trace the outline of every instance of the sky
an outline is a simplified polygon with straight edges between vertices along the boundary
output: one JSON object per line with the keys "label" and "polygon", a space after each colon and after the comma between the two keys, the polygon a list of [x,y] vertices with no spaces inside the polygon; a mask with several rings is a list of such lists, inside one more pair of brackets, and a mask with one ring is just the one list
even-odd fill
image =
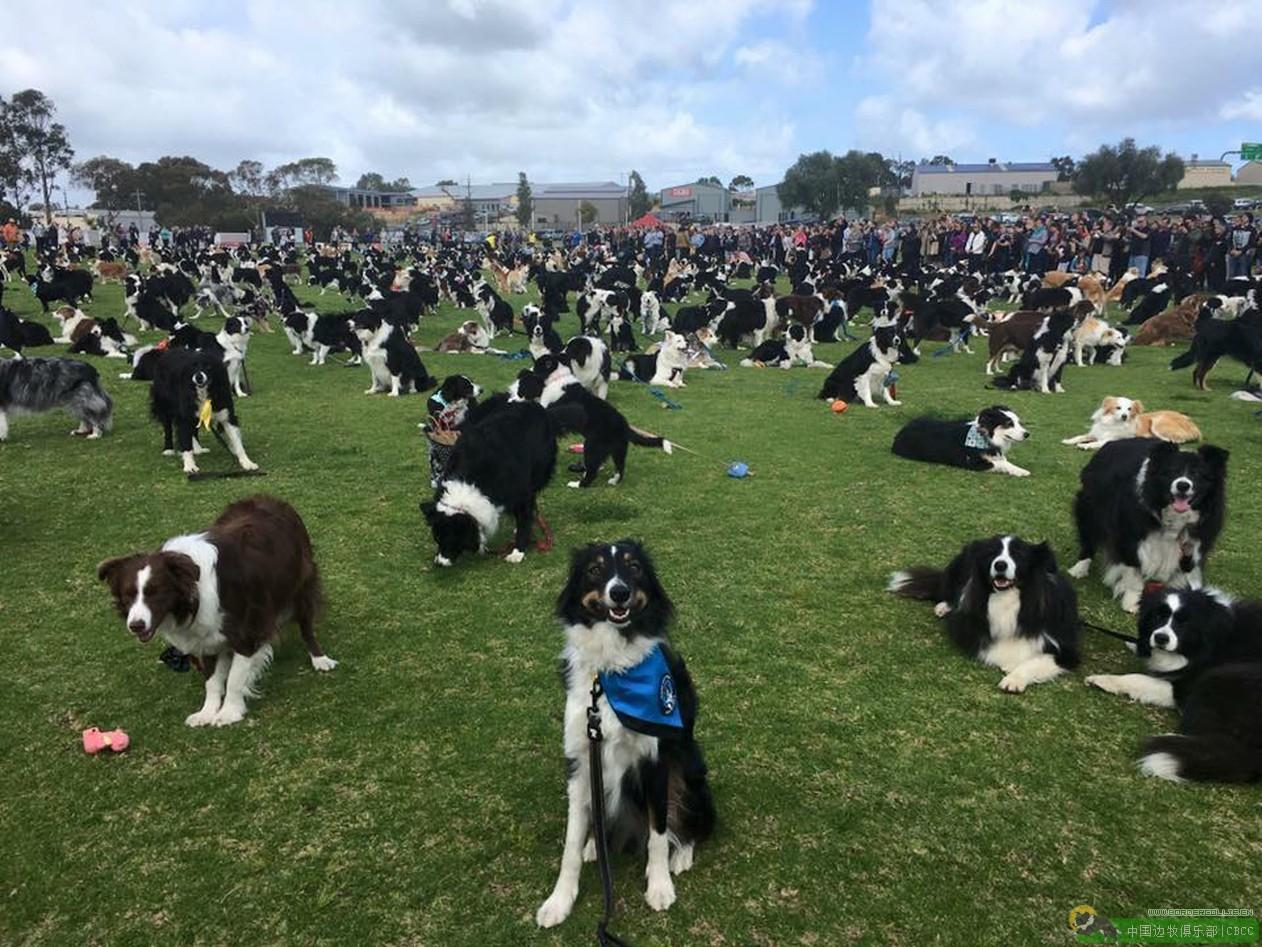
{"label": "sky", "polygon": [[61,0],[47,16],[32,16],[0,38],[0,95],[35,86],[54,98],[79,160],[104,153],[136,163],[166,154],[188,154],[226,171],[246,157],[274,165],[305,156],[330,156],[349,185],[365,170],[427,186],[443,178],[507,182],[523,170],[536,182],[620,180],[637,168],[652,190],[715,174],[725,181],[740,173],[773,185],[801,152],[858,148],[914,160],[946,153],[957,161],[1036,161],[1063,154],[1079,155],[1126,136],[1182,154],[1210,157],[1262,138],[1262,0],[607,0],[184,0],[155,3]]}

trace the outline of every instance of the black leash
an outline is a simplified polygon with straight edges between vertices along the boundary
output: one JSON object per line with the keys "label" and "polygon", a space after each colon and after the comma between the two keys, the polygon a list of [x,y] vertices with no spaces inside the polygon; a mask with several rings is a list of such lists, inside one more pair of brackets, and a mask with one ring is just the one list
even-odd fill
{"label": "black leash", "polygon": [[1093,630],[1129,644],[1138,644],[1139,639],[1138,636],[1132,636],[1100,626],[1094,624],[1081,619],[1078,620],[1083,627]]}
{"label": "black leash", "polygon": [[603,915],[597,926],[596,941],[603,947],[631,947],[628,943],[607,929],[613,915],[613,894],[612,875],[606,838],[601,743],[603,739],[598,702],[603,691],[598,677],[594,677],[591,693],[591,703],[587,712],[587,733],[589,741],[589,758],[591,803],[593,822],[593,834],[603,894]]}

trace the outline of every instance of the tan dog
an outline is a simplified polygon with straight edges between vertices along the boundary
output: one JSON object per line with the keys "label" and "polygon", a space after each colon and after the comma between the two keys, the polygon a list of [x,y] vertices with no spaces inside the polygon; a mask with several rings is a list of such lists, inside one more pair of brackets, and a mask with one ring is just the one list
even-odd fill
{"label": "tan dog", "polygon": [[1188,416],[1176,411],[1164,410],[1145,412],[1142,402],[1124,397],[1106,396],[1092,418],[1092,428],[1088,434],[1065,439],[1061,442],[1085,450],[1096,450],[1111,441],[1137,437],[1158,439],[1177,444],[1200,440],[1202,436],[1198,427]]}
{"label": "tan dog", "polygon": [[97,278],[103,282],[116,282],[121,284],[127,275],[127,266],[125,262],[117,261],[98,261],[95,265]]}
{"label": "tan dog", "polygon": [[1119,279],[1108,291],[1105,295],[1105,302],[1119,303],[1126,285],[1131,281],[1138,278],[1138,272],[1136,268],[1130,268]]}
{"label": "tan dog", "polygon": [[1194,338],[1196,325],[1201,304],[1209,298],[1208,294],[1195,294],[1186,298],[1177,305],[1145,321],[1133,338],[1132,344],[1162,346],[1175,342],[1188,341]]}
{"label": "tan dog", "polygon": [[[1022,353],[1049,314],[1041,311],[1019,310],[1002,320],[989,322],[987,338],[989,356],[985,370],[988,375],[995,373],[1004,355]],[[1074,305],[1071,310],[1076,318],[1076,325],[1094,315],[1094,305],[1089,301],[1084,299]]]}

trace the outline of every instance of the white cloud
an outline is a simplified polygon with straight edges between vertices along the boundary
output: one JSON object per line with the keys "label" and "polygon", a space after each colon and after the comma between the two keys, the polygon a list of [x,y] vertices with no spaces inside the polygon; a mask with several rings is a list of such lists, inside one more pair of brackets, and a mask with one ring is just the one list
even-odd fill
{"label": "white cloud", "polygon": [[168,154],[190,154],[225,170],[246,157],[273,164],[312,154],[333,157],[346,181],[369,169],[427,184],[446,176],[509,181],[524,169],[536,180],[613,179],[635,167],[656,187],[703,174],[777,176],[795,155],[792,122],[749,105],[756,86],[788,85],[801,73],[756,76],[730,67],[734,50],[757,44],[745,34],[754,20],[794,27],[810,8],[805,0],[684,0],[590,3],[579,0],[367,0],[357,5],[318,0],[298,7],[282,0],[249,0],[243,8],[193,0],[163,5],[70,2],[58,6],[58,16],[32,18],[0,40],[0,92],[39,87],[54,99],[80,159],[103,152],[137,162]]}

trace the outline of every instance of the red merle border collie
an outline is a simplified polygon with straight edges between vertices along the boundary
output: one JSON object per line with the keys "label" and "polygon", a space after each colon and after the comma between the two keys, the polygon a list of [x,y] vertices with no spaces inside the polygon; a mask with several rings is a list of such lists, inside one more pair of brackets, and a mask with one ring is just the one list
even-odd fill
{"label": "red merle border collie", "polygon": [[189,727],[223,726],[239,722],[246,714],[245,698],[257,696],[253,687],[272,657],[273,645],[283,625],[293,618],[298,624],[315,670],[331,671],[337,664],[323,652],[314,634],[314,624],[322,603],[321,582],[306,527],[294,508],[278,498],[259,495],[230,504],[206,532],[170,538],[157,552],[139,552],[106,560],[97,567],[98,578],[110,587],[117,611],[129,629],[143,644],[158,634],[179,650],[204,660],[205,699],[201,709],[184,720]]}

